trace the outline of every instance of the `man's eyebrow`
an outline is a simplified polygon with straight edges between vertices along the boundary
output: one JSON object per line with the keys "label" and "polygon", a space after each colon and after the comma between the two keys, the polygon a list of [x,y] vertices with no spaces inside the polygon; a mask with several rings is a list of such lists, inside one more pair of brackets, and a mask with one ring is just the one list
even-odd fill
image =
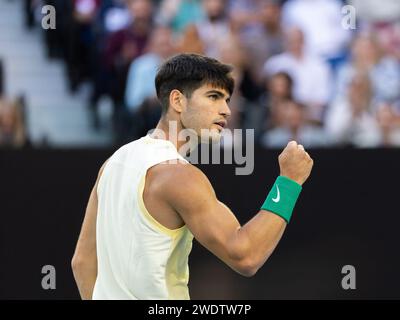
{"label": "man's eyebrow", "polygon": [[[205,93],[207,94],[215,94],[219,96],[221,98],[225,96],[225,95],[222,91],[216,90],[210,90]],[[230,100],[230,96],[228,95],[226,99],[229,100]]]}

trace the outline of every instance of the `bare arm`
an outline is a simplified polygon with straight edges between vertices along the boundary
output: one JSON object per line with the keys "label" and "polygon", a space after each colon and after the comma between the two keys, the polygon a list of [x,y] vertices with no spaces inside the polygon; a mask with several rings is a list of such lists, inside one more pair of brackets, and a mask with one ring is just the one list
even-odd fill
{"label": "bare arm", "polygon": [[[179,170],[173,170],[173,177],[169,176],[161,183],[162,187],[159,196],[164,198],[180,215],[197,240],[234,270],[245,276],[252,276],[266,261],[277,245],[286,227],[286,221],[279,216],[261,209],[249,222],[242,226],[228,207],[218,200],[210,183],[204,174],[198,169],[190,165],[177,164]],[[279,158],[281,169],[281,175],[285,175],[301,184],[308,178],[313,164],[312,160],[302,147],[293,142],[282,152]]]}
{"label": "bare arm", "polygon": [[83,223],[73,258],[71,264],[74,276],[76,282],[82,299],[87,300],[92,298],[94,286],[97,276],[97,262],[96,239],[96,229],[97,207],[97,188],[98,182],[104,167],[104,164],[100,170],[100,171],[95,184],[91,192],[87,206]]}

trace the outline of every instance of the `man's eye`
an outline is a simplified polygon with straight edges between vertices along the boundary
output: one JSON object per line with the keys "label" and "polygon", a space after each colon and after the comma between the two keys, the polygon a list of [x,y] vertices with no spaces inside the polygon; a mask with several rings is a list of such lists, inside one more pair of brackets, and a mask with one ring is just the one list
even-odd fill
{"label": "man's eye", "polygon": [[213,100],[217,100],[218,98],[218,96],[216,95],[210,95],[209,98],[211,98]]}

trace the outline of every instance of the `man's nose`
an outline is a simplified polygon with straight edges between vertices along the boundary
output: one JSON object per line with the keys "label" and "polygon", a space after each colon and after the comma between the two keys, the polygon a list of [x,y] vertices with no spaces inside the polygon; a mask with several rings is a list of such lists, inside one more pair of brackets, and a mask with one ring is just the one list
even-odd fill
{"label": "man's nose", "polygon": [[220,114],[225,116],[226,117],[230,116],[231,115],[231,111],[229,106],[227,102],[225,100],[222,105],[220,110]]}

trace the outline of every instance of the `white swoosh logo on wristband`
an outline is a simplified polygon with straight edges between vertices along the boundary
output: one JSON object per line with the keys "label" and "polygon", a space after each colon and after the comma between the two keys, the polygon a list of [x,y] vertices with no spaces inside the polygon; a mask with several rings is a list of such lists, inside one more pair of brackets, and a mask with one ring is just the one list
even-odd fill
{"label": "white swoosh logo on wristband", "polygon": [[278,203],[280,200],[280,193],[278,185],[276,185],[277,189],[277,194],[276,198],[272,198],[272,201],[276,203]]}

